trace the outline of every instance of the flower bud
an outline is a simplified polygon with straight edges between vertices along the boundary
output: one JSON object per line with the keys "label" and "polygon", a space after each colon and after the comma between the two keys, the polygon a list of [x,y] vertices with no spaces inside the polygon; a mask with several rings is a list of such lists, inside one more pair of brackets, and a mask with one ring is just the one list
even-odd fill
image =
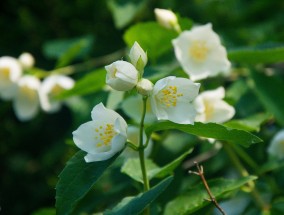
{"label": "flower bud", "polygon": [[136,41],[130,50],[130,51],[129,55],[131,63],[135,66],[138,71],[142,72],[144,68],[147,63],[148,59],[147,60],[147,55],[141,47]]}
{"label": "flower bud", "polygon": [[25,68],[32,68],[34,66],[35,62],[35,60],[33,56],[29,53],[25,52],[26,53],[22,53],[19,57],[19,61],[21,65]]}
{"label": "flower bud", "polygon": [[160,25],[168,29],[173,29],[177,31],[178,32],[180,32],[180,27],[178,23],[178,20],[176,16],[171,10],[161,9],[156,8],[155,10],[154,8],[154,12],[157,20]]}
{"label": "flower bud", "polygon": [[143,95],[144,96],[149,96],[151,93],[153,89],[153,83],[147,79],[141,79],[138,83],[136,87],[139,94]]}
{"label": "flower bud", "polygon": [[139,72],[136,69],[133,65],[125,61],[120,60],[113,63],[107,66],[105,66],[105,68],[107,72],[106,79],[106,83],[111,87],[116,90],[121,91],[126,91],[130,90],[134,87],[135,87],[138,81]]}

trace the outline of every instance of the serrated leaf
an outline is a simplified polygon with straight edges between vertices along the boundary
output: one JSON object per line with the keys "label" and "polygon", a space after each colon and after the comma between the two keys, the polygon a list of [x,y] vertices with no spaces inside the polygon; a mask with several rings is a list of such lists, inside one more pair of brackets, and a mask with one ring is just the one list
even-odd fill
{"label": "serrated leaf", "polygon": [[157,185],[150,189],[149,191],[142,193],[135,197],[127,197],[122,200],[118,205],[111,210],[105,212],[104,214],[107,215],[119,215],[134,214],[138,214],[140,213],[151,203],[167,188],[173,179],[173,177],[171,176],[165,179]]}
{"label": "serrated leaf", "polygon": [[[180,164],[187,155],[191,153],[193,149],[190,149],[184,153],[176,159],[162,167],[160,167],[153,162],[153,161],[149,159],[145,159],[147,174],[149,180],[153,179],[154,178],[162,178],[172,173]],[[139,182],[143,183],[143,178],[140,165],[140,160],[137,158],[132,158],[127,160],[124,164],[121,169],[121,173],[122,172],[126,174],[135,180]]]}
{"label": "serrated leaf", "polygon": [[70,214],[75,207],[79,200],[83,198],[96,182],[102,175],[107,168],[114,162],[117,157],[119,153],[110,159],[104,161],[88,163],[85,162],[84,157],[86,153],[82,151],[79,151],[68,161],[65,167],[59,176],[59,180],[56,186],[56,209],[57,215],[66,215]]}
{"label": "serrated leaf", "polygon": [[105,85],[105,80],[106,72],[104,68],[100,68],[86,75],[75,83],[75,86],[71,89],[63,92],[56,98],[60,99],[64,99],[68,97],[80,95],[85,95],[89,94],[94,93],[102,89]]}
{"label": "serrated leaf", "polygon": [[172,45],[171,40],[178,36],[176,32],[166,29],[160,26],[158,23],[154,22],[147,22],[143,23],[139,23],[129,28],[125,33],[123,37],[126,43],[130,48],[134,43],[136,40],[144,50],[147,51],[147,54],[150,59],[155,59],[157,58],[168,51],[172,49]]}
{"label": "serrated leaf", "polygon": [[245,48],[236,50],[232,50],[228,52],[228,59],[232,61],[237,63],[254,64],[252,65],[262,63],[262,64],[273,63],[284,62],[284,45],[276,47],[255,48]]}
{"label": "serrated leaf", "polygon": [[[61,39],[49,41],[44,44],[43,48],[43,52],[46,57],[54,59],[58,59],[64,55],[68,55],[68,50],[74,52],[71,47],[75,48],[76,44],[80,44],[80,51],[76,52],[76,58],[79,59],[85,56],[91,51],[91,48],[94,41],[94,37],[90,35],[69,39]],[[74,55],[74,53],[71,54]]]}
{"label": "serrated leaf", "polygon": [[190,125],[177,124],[172,122],[166,121],[162,121],[164,122],[160,122],[153,124],[155,125],[149,126],[146,130],[146,134],[150,136],[152,132],[157,131],[172,129],[176,129],[184,132],[198,136],[209,138],[214,138],[214,139],[226,141],[244,146],[244,147],[248,147],[252,144],[260,142],[262,142],[262,140],[256,136],[246,131],[235,129],[230,128],[219,124],[213,123],[206,123],[206,124],[199,122],[195,122],[194,126],[189,124]]}
{"label": "serrated leaf", "polygon": [[[190,189],[185,193],[180,195],[176,198],[167,204],[165,210],[165,215],[170,215],[175,214],[184,215],[189,214],[211,203],[205,200],[209,198],[207,191],[205,189],[203,184],[200,184]],[[247,177],[235,180],[229,179],[216,179],[208,181],[208,184],[210,188],[211,192],[216,199],[222,198],[226,194],[239,188],[244,185],[250,181],[254,180],[258,177],[252,176]]]}
{"label": "serrated leaf", "polygon": [[149,0],[108,0],[107,3],[108,7],[112,13],[115,25],[119,29],[124,27],[130,23],[145,7],[148,1]]}
{"label": "serrated leaf", "polygon": [[249,117],[242,119],[231,120],[225,123],[224,125],[231,128],[239,129],[249,131],[259,131],[260,129],[261,124],[270,119],[271,118],[271,114],[267,113],[260,113]]}
{"label": "serrated leaf", "polygon": [[258,97],[260,101],[267,110],[275,116],[277,121],[282,125],[284,125],[284,113],[283,109],[284,105],[284,100],[282,99],[284,90],[284,81],[278,78],[271,76],[267,76],[262,73],[255,71],[251,71],[250,75],[251,75],[252,80],[251,82],[251,86]]}

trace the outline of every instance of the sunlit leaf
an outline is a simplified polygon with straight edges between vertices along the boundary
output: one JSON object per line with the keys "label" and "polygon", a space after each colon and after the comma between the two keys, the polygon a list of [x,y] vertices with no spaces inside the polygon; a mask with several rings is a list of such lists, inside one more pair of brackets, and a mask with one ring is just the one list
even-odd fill
{"label": "sunlit leaf", "polygon": [[118,155],[115,156],[108,160],[104,161],[88,163],[85,162],[84,157],[86,153],[82,151],[78,151],[67,163],[67,164],[59,176],[59,180],[56,186],[56,207],[57,215],[65,215],[70,214],[75,207],[79,200],[83,198],[96,182],[102,175],[107,168],[114,162]]}
{"label": "sunlit leaf", "polygon": [[128,46],[129,48],[133,45],[136,40],[140,45],[147,53],[148,57],[152,59],[156,59],[157,58],[168,51],[172,49],[172,45],[171,40],[178,36],[176,32],[169,30],[166,29],[160,26],[158,23],[154,22],[148,22],[144,23],[139,23],[129,28],[124,35],[124,40]]}
{"label": "sunlit leaf", "polygon": [[153,132],[156,131],[166,130],[171,129],[175,129],[191,134],[203,137],[226,141],[241,145],[245,147],[249,147],[250,145],[255,143],[262,142],[262,140],[256,136],[246,131],[235,129],[230,128],[219,124],[213,123],[208,123],[204,124],[204,123],[197,122],[193,125],[189,125],[177,124],[172,122],[166,121],[162,122],[159,122],[151,126],[146,129],[146,134],[149,135]]}
{"label": "sunlit leaf", "polygon": [[284,125],[284,113],[283,109],[284,105],[284,99],[280,99],[283,97],[284,87],[284,82],[280,79],[273,76],[267,76],[262,73],[255,71],[251,71],[250,75],[251,75],[252,80],[251,82],[251,86],[255,92],[261,102],[266,109],[275,116],[277,121],[283,125]]}
{"label": "sunlit leaf", "polygon": [[[153,162],[152,160],[148,159],[144,160],[146,161],[146,167],[148,179],[150,180],[154,178],[162,178],[172,173],[180,164],[185,158],[186,156],[192,152],[192,149],[190,149],[177,158],[171,162],[162,167],[160,167]],[[143,179],[140,164],[140,160],[137,158],[131,158],[126,161],[122,167],[121,171],[126,174],[128,175],[135,180],[139,182],[143,183]]]}
{"label": "sunlit leaf", "polygon": [[[170,215],[175,214],[184,215],[189,214],[211,203],[207,200],[209,197],[207,192],[203,184],[200,184],[190,189],[185,193],[181,194],[176,198],[167,204],[165,210],[165,215]],[[247,177],[235,180],[229,179],[215,179],[208,182],[211,192],[216,199],[222,198],[226,193],[233,191],[239,188],[244,185],[248,182],[256,179],[258,177],[252,176]]]}
{"label": "sunlit leaf", "polygon": [[145,7],[148,1],[149,0],[109,0],[107,1],[109,9],[112,13],[113,19],[114,19],[115,25],[118,28],[122,28],[124,27],[132,21]]}
{"label": "sunlit leaf", "polygon": [[257,64],[261,63],[265,64],[270,63],[284,62],[284,46],[279,46],[275,47],[255,48],[246,48],[228,51],[228,59],[232,61],[238,63],[253,64]]}
{"label": "sunlit leaf", "polygon": [[122,200],[118,205],[111,210],[105,212],[104,214],[107,215],[119,215],[134,214],[138,214],[140,213],[151,203],[168,187],[174,177],[170,177],[172,176],[169,177],[165,179],[157,185],[152,188],[148,191],[144,193],[142,193],[135,197],[127,197]]}
{"label": "sunlit leaf", "polygon": [[265,113],[260,113],[251,116],[244,119],[240,119],[232,120],[229,121],[224,124],[225,126],[233,128],[238,129],[249,131],[259,131],[260,129],[261,124],[270,119],[271,118],[271,114]]}

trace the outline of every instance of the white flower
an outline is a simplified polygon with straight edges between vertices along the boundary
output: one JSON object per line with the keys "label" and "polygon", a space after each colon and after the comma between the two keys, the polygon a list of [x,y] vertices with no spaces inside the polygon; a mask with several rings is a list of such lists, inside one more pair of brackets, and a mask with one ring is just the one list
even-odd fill
{"label": "white flower", "polygon": [[156,8],[155,10],[154,8],[154,12],[157,20],[160,25],[168,29],[174,29],[179,32],[180,31],[180,27],[178,23],[178,20],[175,14],[170,10]]}
{"label": "white flower", "polygon": [[107,73],[106,79],[106,83],[114,89],[120,91],[126,91],[130,90],[134,87],[135,87],[138,81],[139,72],[136,69],[132,64],[125,61],[120,60],[113,63],[107,66],[105,66]]}
{"label": "white flower", "polygon": [[183,124],[193,124],[196,113],[194,107],[191,103],[195,98],[198,94],[200,84],[194,83],[190,80],[185,78],[177,78],[173,76],[170,76],[157,81],[154,87],[151,97],[151,106],[159,121],[160,120],[169,120],[176,123]]}
{"label": "white flower", "polygon": [[[137,95],[138,96],[131,96],[125,99],[122,104],[121,106],[123,111],[126,115],[132,119],[137,123],[140,123],[143,109],[143,101],[141,96]],[[156,117],[152,111],[150,103],[150,100],[148,99],[146,104],[146,108],[145,123],[148,124],[153,123],[155,120],[156,122]]]}
{"label": "white flower", "polygon": [[268,148],[268,152],[271,156],[275,157],[280,160],[284,158],[284,129],[282,129],[275,135],[270,143],[269,147]]}
{"label": "white flower", "polygon": [[[127,131],[127,137],[128,141],[129,141],[138,147],[139,145],[139,135],[140,131],[139,127],[133,126],[128,126]],[[122,156],[126,158],[131,158],[138,157],[139,154],[138,151],[136,151],[129,147],[128,147],[123,151]],[[145,157],[149,157],[153,147],[153,143],[151,139],[150,139],[148,144],[144,151],[144,155]],[[145,133],[143,130],[143,144],[145,145],[147,138]]]}
{"label": "white flower", "polygon": [[205,25],[196,27],[189,31],[185,31],[180,34],[178,38],[177,38],[172,41],[174,48],[176,57],[185,71],[190,77],[190,79],[194,81],[197,80],[206,79],[204,78],[215,76],[222,72],[225,73],[229,72],[230,67],[230,63],[227,58],[226,50],[221,44],[219,37],[212,29],[212,25],[210,23]]}
{"label": "white flower", "polygon": [[15,96],[16,88],[16,82],[18,81],[22,74],[22,70],[21,66],[17,60],[16,58],[6,56],[0,58],[0,97],[5,100],[11,99]]}
{"label": "white flower", "polygon": [[135,40],[135,42],[131,49],[129,54],[130,62],[135,66],[138,71],[142,72],[147,63],[148,60],[147,55],[138,43]]}
{"label": "white flower", "polygon": [[103,104],[101,103],[94,107],[91,113],[92,121],[83,124],[76,130],[72,133],[74,142],[76,146],[88,153],[85,157],[85,161],[88,162],[101,161],[109,159],[124,148],[127,138],[126,129],[127,131],[127,125],[125,121],[119,114],[112,110],[105,108]]}
{"label": "white flower", "polygon": [[26,121],[31,119],[38,113],[40,104],[38,91],[40,87],[40,80],[35,77],[30,75],[25,75],[27,76],[23,76],[18,82],[18,86],[17,89],[16,94],[13,101],[13,107],[16,115],[18,119],[22,121]]}
{"label": "white flower", "polygon": [[142,78],[137,84],[136,88],[137,88],[138,93],[144,96],[149,96],[151,93],[153,89],[153,83],[147,79]]}
{"label": "white flower", "polygon": [[194,104],[198,114],[197,113],[196,121],[205,122],[205,123],[210,122],[222,123],[227,121],[231,119],[234,115],[235,113],[235,109],[224,101],[223,100],[225,96],[225,91],[223,87],[216,88],[218,89],[203,92],[197,96],[194,102]]}
{"label": "white flower", "polygon": [[62,92],[62,91],[70,89],[74,86],[75,83],[73,79],[67,76],[61,75],[52,75],[48,77],[42,82],[42,84],[40,90],[40,100],[42,108],[44,111],[52,113],[58,111],[63,103],[59,101],[54,98]]}
{"label": "white flower", "polygon": [[23,53],[19,56],[19,61],[21,65],[25,68],[31,68],[33,67],[35,63],[35,59],[34,58],[30,53],[25,52]]}

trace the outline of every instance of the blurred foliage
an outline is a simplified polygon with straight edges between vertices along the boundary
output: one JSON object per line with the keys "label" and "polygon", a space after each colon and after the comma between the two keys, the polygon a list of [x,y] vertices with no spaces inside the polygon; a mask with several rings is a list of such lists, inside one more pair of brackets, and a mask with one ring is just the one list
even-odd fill
{"label": "blurred foliage", "polygon": [[[78,0],[74,1],[60,0],[38,1],[26,0],[0,1],[0,29],[2,29],[0,37],[0,56],[7,55],[17,57],[26,50],[35,56],[37,67],[48,70],[108,54],[132,45],[133,40],[128,38],[128,34],[133,34],[137,25],[153,29],[155,35],[159,29],[154,23],[150,25],[141,24],[140,21],[154,21],[153,8],[168,8],[198,23],[204,24],[211,22],[215,31],[221,34],[224,44],[231,52],[230,56],[237,58],[239,53],[246,50],[236,50],[236,47],[256,46],[266,43],[270,48],[275,44],[284,43],[284,31],[283,27],[284,13],[284,2],[275,0],[248,1],[244,0],[178,0],[137,0],[133,1],[121,0]],[[52,214],[54,209],[38,209],[54,207],[55,186],[58,180],[58,176],[68,159],[77,151],[70,140],[72,131],[80,124],[90,118],[89,110],[100,101],[106,101],[107,92],[99,91],[103,87],[97,77],[101,77],[102,69],[93,68],[72,76],[81,77],[88,72],[94,71],[78,82],[75,88],[63,95],[67,97],[73,93],[83,95],[84,100],[70,100],[69,104],[70,108],[65,107],[56,114],[40,114],[33,121],[22,123],[18,121],[13,112],[11,103],[0,101],[0,168],[1,172],[0,183],[0,206],[3,214],[30,214],[38,210],[35,214]],[[283,107],[282,91],[277,91],[283,84],[283,64],[272,64],[267,66],[274,69],[276,78],[269,77],[256,71],[249,73],[241,68],[240,62],[236,61],[236,75],[239,79],[235,83],[233,78],[222,83],[229,88],[227,98],[236,108],[236,118],[241,119],[254,113],[265,112],[266,109],[276,113],[279,123],[269,120],[267,115],[247,121],[234,121],[232,127],[241,126],[254,130],[262,129],[260,136],[265,142],[247,150],[254,156],[255,163],[262,164],[267,161],[266,149],[268,141],[283,124],[283,111],[278,107]],[[99,211],[106,207],[112,208],[111,202],[103,201],[106,197],[116,202],[126,195],[135,195],[136,188],[140,188],[140,184],[129,180],[114,166],[99,182],[98,186],[84,198],[84,203],[79,204],[74,213]],[[265,184],[266,178],[258,181],[262,192],[275,192],[272,201],[275,214],[283,214],[283,195],[284,183],[283,164],[269,164],[260,169],[266,169],[274,179],[269,181],[270,188]],[[230,174],[224,170],[230,168],[227,155],[223,151],[204,165],[208,175],[212,178]],[[163,165],[171,161],[174,155],[181,155],[185,148],[184,143],[172,149],[165,144],[155,147],[153,154],[161,153],[161,157],[155,160],[156,164]],[[179,193],[181,189],[195,183],[194,179],[181,181],[181,177],[187,177],[185,170],[178,167],[175,171],[175,178],[167,191],[174,195]],[[154,58],[172,48],[166,46],[161,49],[161,43],[159,47],[148,47],[149,54]],[[208,150],[210,144],[202,144],[195,148],[192,157]],[[213,82],[204,82],[203,88],[212,89],[223,81],[213,79]],[[159,207],[163,207],[168,199],[164,196],[159,196],[160,206],[153,206],[152,211],[160,211]],[[155,65],[147,67],[145,73],[153,76],[151,71],[162,70]],[[192,147],[198,141],[191,136],[186,136]],[[98,81],[86,89],[79,86],[93,81]],[[163,137],[176,139],[180,133],[176,133]],[[259,214],[248,207],[245,214]],[[79,38],[87,38],[80,43],[73,42]],[[93,199],[93,195],[100,195],[102,199]],[[180,74],[180,70],[171,68],[175,73]],[[119,196],[117,191],[123,191],[125,195]],[[167,62],[168,56],[163,56],[163,62]],[[141,44],[147,46],[147,41],[143,42],[141,37]],[[77,51],[85,47],[83,54]],[[63,54],[66,50],[70,51],[68,56]],[[265,127],[261,127],[261,123],[267,121]],[[208,206],[207,211],[212,211],[212,207]],[[255,53],[248,51],[248,56]],[[62,49],[57,49],[59,43]],[[132,24],[136,25],[127,30]],[[52,44],[57,43],[56,49]],[[121,184],[114,187],[114,183]],[[268,88],[259,88],[260,85]],[[273,93],[279,92],[280,96]],[[185,140],[183,135],[180,140]],[[284,50],[280,50],[281,56]],[[170,156],[164,156],[169,152]]]}

